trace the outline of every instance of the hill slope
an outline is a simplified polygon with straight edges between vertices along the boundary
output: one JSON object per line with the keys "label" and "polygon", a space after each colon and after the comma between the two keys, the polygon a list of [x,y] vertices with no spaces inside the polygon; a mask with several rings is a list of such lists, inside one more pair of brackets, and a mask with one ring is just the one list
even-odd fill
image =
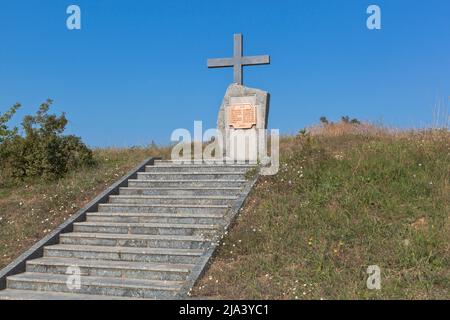
{"label": "hill slope", "polygon": [[[193,296],[236,299],[351,299],[380,298],[419,299],[450,298],[450,135],[448,131],[392,133],[377,128],[342,124],[316,128],[310,134],[283,138],[281,142],[281,158],[280,171],[277,176],[260,178],[235,225],[223,242],[210,268],[192,293]],[[366,289],[367,269],[368,265],[378,265],[381,269],[381,290],[375,291]]]}
{"label": "hill slope", "polygon": [[[337,299],[392,298],[417,299],[450,298],[450,133],[446,131],[395,133],[364,125],[337,124],[314,128],[307,134],[282,138],[281,143],[281,167],[278,176],[260,178],[236,223],[224,240],[210,268],[192,292],[193,296],[214,298],[309,299]],[[147,156],[168,157],[169,149],[138,149],[100,150],[93,152],[98,163],[96,168],[81,170],[53,183],[36,182],[12,188],[0,188],[0,267],[3,267]],[[382,288],[379,292],[366,289],[367,269],[368,265],[378,265],[381,269]]]}

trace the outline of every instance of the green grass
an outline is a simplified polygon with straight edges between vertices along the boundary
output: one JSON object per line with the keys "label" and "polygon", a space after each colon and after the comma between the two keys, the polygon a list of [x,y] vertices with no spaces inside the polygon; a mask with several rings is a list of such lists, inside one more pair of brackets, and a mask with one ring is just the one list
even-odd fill
{"label": "green grass", "polygon": [[62,179],[52,182],[46,182],[36,181],[14,186],[0,188],[0,268],[5,266],[48,233],[54,229],[66,219],[89,202],[97,195],[146,158],[150,156],[168,156],[168,148],[161,149],[149,148],[114,149],[98,149],[93,152],[98,165],[92,168],[81,169],[68,175]]}
{"label": "green grass", "polygon": [[[335,135],[325,135],[286,137],[281,140],[281,162],[279,175],[271,177],[261,177],[246,203],[244,210],[223,242],[209,269],[193,291],[192,296],[224,299],[450,299],[450,132],[431,132],[392,134],[360,134],[346,133]],[[378,265],[381,269],[381,291],[368,290],[366,286],[368,265]]]}

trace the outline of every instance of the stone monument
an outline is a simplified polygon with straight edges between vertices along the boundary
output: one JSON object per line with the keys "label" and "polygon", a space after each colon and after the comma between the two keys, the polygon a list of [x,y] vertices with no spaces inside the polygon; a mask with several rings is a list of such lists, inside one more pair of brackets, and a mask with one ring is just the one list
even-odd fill
{"label": "stone monument", "polygon": [[262,56],[243,56],[243,42],[241,34],[234,34],[234,57],[230,58],[208,59],[208,68],[234,67],[234,82],[228,87],[219,111],[217,126],[222,138],[219,142],[219,148],[224,158],[236,161],[243,161],[253,163],[260,161],[263,164],[269,161],[267,155],[267,136],[266,131],[268,123],[270,93],[261,90],[247,87],[243,85],[243,66],[270,64],[270,57],[266,55]]}

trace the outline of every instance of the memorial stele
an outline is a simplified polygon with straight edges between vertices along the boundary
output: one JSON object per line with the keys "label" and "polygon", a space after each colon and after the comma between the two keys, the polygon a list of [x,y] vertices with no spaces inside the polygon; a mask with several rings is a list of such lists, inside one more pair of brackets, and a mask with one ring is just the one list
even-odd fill
{"label": "memorial stele", "polygon": [[262,163],[270,161],[267,155],[267,136],[266,132],[268,121],[270,94],[263,90],[247,87],[243,85],[243,67],[248,66],[270,64],[270,58],[268,55],[254,56],[243,56],[243,38],[242,34],[234,34],[234,54],[232,58],[208,59],[208,68],[215,68],[232,67],[234,71],[234,82],[228,87],[218,114],[217,128],[223,138],[219,143],[219,149],[224,159],[230,159],[234,161],[255,163],[259,161]]}

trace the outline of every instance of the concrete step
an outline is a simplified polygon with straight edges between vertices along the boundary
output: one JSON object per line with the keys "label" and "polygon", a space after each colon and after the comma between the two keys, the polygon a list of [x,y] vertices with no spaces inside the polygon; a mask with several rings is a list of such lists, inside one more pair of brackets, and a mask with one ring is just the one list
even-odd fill
{"label": "concrete step", "polygon": [[200,236],[211,236],[221,229],[219,225],[186,224],[179,224],[135,223],[98,222],[82,222],[80,223],[74,223],[74,232],[91,233],[137,234],[152,235],[172,235],[193,236],[191,235]]}
{"label": "concrete step", "polygon": [[209,172],[230,173],[238,173],[245,174],[245,172],[254,167],[247,165],[201,165],[168,165],[163,167],[159,166],[146,166],[145,172],[153,173],[157,173],[162,171],[167,172],[184,172],[182,173],[199,172],[205,173]]}
{"label": "concrete step", "polygon": [[136,262],[150,262],[161,263],[184,264],[195,264],[204,251],[205,250],[193,249],[178,249],[156,248],[142,248],[120,247],[94,246],[59,245],[58,245],[44,247],[44,257],[75,258],[79,259],[104,260],[129,261]]}
{"label": "concrete step", "polygon": [[245,174],[241,173],[231,173],[209,172],[206,173],[202,172],[156,172],[152,173],[148,172],[139,172],[136,177],[141,180],[165,180],[163,181],[172,180],[196,180],[200,179],[209,180],[229,180],[233,181],[245,179]]}
{"label": "concrete step", "polygon": [[80,275],[84,276],[105,277],[111,277],[133,279],[140,279],[170,281],[184,281],[194,265],[186,264],[163,264],[143,262],[116,261],[106,260],[91,260],[67,258],[53,258],[47,257],[28,261],[26,268],[27,272],[60,274],[70,274],[74,272],[69,268],[74,267],[79,268]]}
{"label": "concrete step", "polygon": [[136,298],[119,297],[99,295],[83,294],[68,293],[56,292],[42,291],[26,290],[7,289],[0,291],[0,300],[135,300]]}
{"label": "concrete step", "polygon": [[68,279],[67,275],[27,273],[9,277],[7,281],[8,288],[12,289],[25,290],[48,291],[70,293],[100,295],[154,299],[159,298],[164,299],[173,298],[183,283],[178,281],[165,281],[132,279],[126,279],[102,277],[94,277],[82,276],[80,289],[70,289],[67,283]]}
{"label": "concrete step", "polygon": [[109,197],[109,203],[126,204],[137,204],[150,205],[154,204],[175,205],[179,204],[184,205],[229,205],[238,198],[235,196],[146,196],[118,195],[114,195]]}
{"label": "concrete step", "polygon": [[167,204],[155,204],[151,205],[143,204],[126,204],[109,203],[105,204],[99,204],[98,209],[99,212],[125,212],[129,213],[133,212],[148,213],[196,213],[200,214],[205,213],[218,213],[225,214],[229,206],[225,205],[191,205],[173,204],[175,205]]}
{"label": "concrete step", "polygon": [[210,225],[222,223],[224,218],[222,214],[213,213],[207,214],[171,213],[123,213],[115,212],[111,213],[103,212],[94,212],[92,213],[87,213],[87,222],[107,222],[130,223],[166,223],[173,224],[171,223],[188,224],[208,224]]}
{"label": "concrete step", "polygon": [[144,195],[167,196],[236,196],[241,192],[241,188],[237,187],[231,188],[201,188],[197,187],[185,188],[161,188],[129,187],[120,188],[120,195]]}
{"label": "concrete step", "polygon": [[157,160],[154,162],[154,166],[187,166],[192,165],[201,166],[210,165],[225,166],[246,165],[253,166],[257,166],[257,163],[249,163],[249,161],[226,161],[226,159],[206,159],[202,160],[191,160],[187,161],[181,160]]}
{"label": "concrete step", "polygon": [[147,180],[137,179],[129,179],[128,182],[128,187],[141,187],[164,188],[203,188],[228,188],[226,187],[242,188],[247,181],[243,179],[237,180],[221,180],[215,179],[179,180],[171,180],[167,181],[161,180],[153,180],[145,179]]}
{"label": "concrete step", "polygon": [[210,241],[203,237],[197,236],[156,235],[125,234],[103,233],[86,233],[72,232],[60,235],[60,243],[70,245],[81,245],[104,246],[137,247],[187,249],[201,249],[210,247],[211,245]]}

